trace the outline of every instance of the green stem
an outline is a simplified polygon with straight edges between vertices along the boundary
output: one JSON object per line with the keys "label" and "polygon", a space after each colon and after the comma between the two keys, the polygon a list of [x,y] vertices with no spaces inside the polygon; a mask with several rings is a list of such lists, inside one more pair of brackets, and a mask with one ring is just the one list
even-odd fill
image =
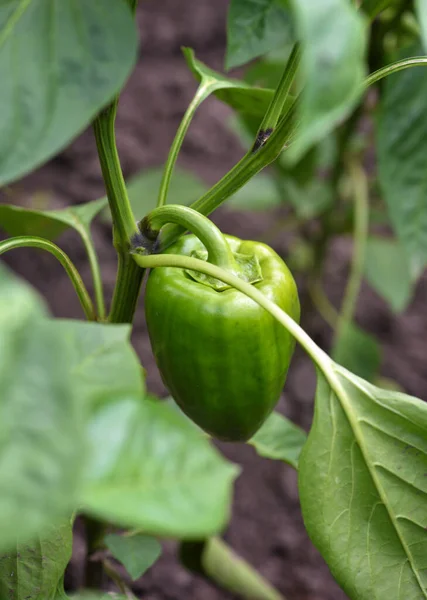
{"label": "green stem", "polygon": [[118,100],[116,99],[95,120],[93,126],[102,171],[113,221],[114,244],[118,253],[118,269],[109,318],[111,322],[121,323],[132,322],[139,294],[144,273],[140,270],[136,269],[128,254],[131,247],[132,239],[139,233],[129,200],[121,168],[116,145],[115,134],[115,122]]}
{"label": "green stem", "polygon": [[132,255],[137,264],[144,269],[148,268],[171,267],[197,271],[224,282],[240,291],[265,309],[285,327],[295,338],[311,357],[316,364],[324,371],[330,371],[332,362],[325,352],[318,347],[301,327],[284,311],[271,301],[254,286],[244,281],[230,272],[210,263],[196,258],[174,254],[154,255],[146,255],[135,252]]}
{"label": "green stem", "polygon": [[412,57],[414,58],[404,59],[396,62],[379,69],[367,77],[364,82],[364,87],[368,87],[387,76],[398,72],[404,69],[413,67],[422,66],[427,66],[427,57]]}
{"label": "green stem", "polygon": [[353,164],[350,168],[354,187],[355,218],[354,233],[354,243],[350,275],[346,288],[339,317],[335,338],[339,340],[343,332],[344,327],[353,320],[355,310],[363,277],[364,269],[366,246],[369,229],[369,198],[367,178],[362,168]]}
{"label": "green stem", "polygon": [[237,266],[231,250],[221,231],[208,218],[191,208],[180,205],[166,205],[168,206],[159,207],[150,212],[139,224],[139,228],[143,236],[149,240],[156,240],[162,226],[168,223],[172,223],[180,225],[187,230],[195,234],[201,241],[208,251],[208,261],[213,264],[228,270],[237,271]]}
{"label": "green stem", "polygon": [[213,84],[202,81],[198,88],[194,97],[187,109],[177,131],[169,152],[168,158],[165,166],[159,192],[157,206],[160,207],[166,203],[170,182],[179,152],[189,126],[197,109],[200,105],[210,94],[214,88]]}
{"label": "green stem", "polygon": [[65,252],[52,242],[42,238],[31,236],[21,236],[6,240],[0,243],[0,255],[8,251],[16,248],[31,247],[44,250],[54,255],[64,268],[75,289],[85,314],[88,320],[95,321],[96,316],[93,304],[91,299],[76,267]]}
{"label": "green stem", "polygon": [[274,95],[263,119],[257,135],[257,140],[254,144],[259,146],[265,143],[266,139],[270,136],[277,124],[280,118],[297,70],[300,62],[300,48],[298,43],[294,45],[288,60],[280,81],[277,87]]}
{"label": "green stem", "polygon": [[91,270],[95,294],[95,297],[99,320],[105,320],[106,315],[104,298],[103,285],[99,262],[90,234],[83,226],[79,231],[86,249]]}
{"label": "green stem", "polygon": [[313,304],[317,309],[321,316],[332,329],[336,329],[339,319],[339,314],[326,295],[319,278],[315,277],[308,285],[308,290]]}
{"label": "green stem", "polygon": [[[275,160],[288,142],[295,127],[296,100],[288,112],[281,119],[277,127],[268,140],[257,152],[249,152],[218,182],[205,194],[190,207],[204,215],[208,215],[239,189],[252,177],[270,163]],[[160,250],[164,250],[173,243],[178,236],[183,232],[183,228],[178,225],[168,225],[163,230],[160,236]]]}
{"label": "green stem", "polygon": [[263,577],[249,564],[235,553],[223,540],[214,537],[205,541],[197,542],[183,542],[180,547],[180,558],[184,565],[190,570],[202,576],[232,593],[247,599],[260,600],[286,600],[283,596]]}

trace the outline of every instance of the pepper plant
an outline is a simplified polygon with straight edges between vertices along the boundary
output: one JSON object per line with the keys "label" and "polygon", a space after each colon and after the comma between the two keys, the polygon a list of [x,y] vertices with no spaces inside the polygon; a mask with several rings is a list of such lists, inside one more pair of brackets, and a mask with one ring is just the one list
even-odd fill
{"label": "pepper plant", "polygon": [[[338,583],[352,600],[427,598],[425,559],[427,552],[427,408],[424,401],[378,385],[377,343],[354,323],[355,307],[363,275],[398,311],[404,307],[427,261],[427,204],[425,193],[427,123],[426,82],[427,7],[425,1],[387,0],[230,0],[226,69],[253,62],[242,79],[229,78],[203,65],[187,47],[182,54],[199,85],[177,131],[159,181],[157,207],[144,174],[126,183],[115,143],[115,120],[121,92],[137,58],[136,0],[60,0],[3,0],[0,4],[0,185],[5,188],[56,154],[91,123],[106,189],[106,198],[59,210],[39,210],[1,203],[0,226],[10,236],[0,243],[0,254],[27,246],[47,251],[63,265],[80,300],[85,321],[54,319],[36,292],[2,266],[0,273],[0,449],[0,598],[19,600],[65,600],[64,573],[72,552],[72,524],[78,517],[86,527],[87,549],[84,590],[74,590],[80,600],[100,597],[109,577],[123,598],[133,598],[128,579],[137,579],[158,559],[162,537],[180,540],[180,560],[188,568],[243,598],[282,599],[283,595],[233,552],[219,537],[229,521],[233,484],[240,470],[220,455],[211,439],[246,441],[264,458],[286,462],[297,470],[304,525]],[[175,163],[194,113],[211,93],[236,110],[233,125],[249,143],[246,154],[225,176],[190,205],[190,178],[172,203]],[[228,200],[244,211],[280,205],[286,220],[267,233],[271,240],[286,227],[292,230],[294,243],[282,259],[267,244],[224,236],[207,216]],[[274,409],[284,384],[296,340],[314,363],[318,381],[312,426],[308,436]],[[146,318],[153,350],[171,400],[164,403],[147,392],[144,372],[129,340],[144,277]],[[320,283],[326,252],[333,237],[353,234],[353,259],[341,311],[332,307]],[[107,312],[100,269],[90,224],[108,205],[118,265],[114,294]],[[302,271],[311,300],[335,330],[332,358],[298,325],[300,308],[295,281],[283,258],[295,272]],[[93,275],[93,299],[70,257],[55,242],[70,227],[80,234]],[[378,167],[367,161],[374,143]],[[130,578],[123,578],[116,563],[124,564]],[[362,124],[374,122],[374,134]]]}

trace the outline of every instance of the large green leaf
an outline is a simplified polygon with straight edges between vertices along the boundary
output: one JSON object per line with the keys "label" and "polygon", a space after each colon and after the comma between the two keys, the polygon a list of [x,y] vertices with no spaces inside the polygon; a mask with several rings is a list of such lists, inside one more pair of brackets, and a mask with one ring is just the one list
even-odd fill
{"label": "large green leaf", "polygon": [[[427,92],[427,81],[425,69],[407,69],[386,78],[377,123],[377,145],[380,183],[389,212],[393,227],[408,258],[411,277],[415,280],[427,263],[427,171],[426,167],[427,143],[427,108],[425,100]],[[419,53],[419,47],[413,47],[408,54],[412,56]]]}
{"label": "large green leaf", "polygon": [[283,46],[292,36],[292,27],[290,11],[277,0],[231,0],[229,7],[227,23],[227,39],[226,68],[229,69],[244,64],[257,57],[279,46]]}
{"label": "large green leaf", "polygon": [[[186,61],[196,80],[200,82],[202,78],[209,79],[217,83],[217,88],[212,92],[216,97],[230,106],[240,114],[248,116],[256,117],[261,121],[274,95],[274,90],[260,88],[252,86],[242,81],[227,77],[211,69],[195,58],[193,50],[185,47],[183,50]],[[283,108],[284,112],[287,112],[294,99],[292,97],[288,97]]]}
{"label": "large green leaf", "polygon": [[88,231],[91,222],[101,210],[105,208],[108,202],[106,198],[99,200],[71,207],[61,210],[37,210],[19,207],[14,205],[0,204],[0,228],[7,232],[10,236],[30,235],[39,236],[53,241],[62,233],[67,229],[74,228],[80,233]]}
{"label": "large green leaf", "polygon": [[141,534],[127,535],[109,534],[104,539],[106,545],[116,559],[122,563],[131,577],[134,581],[140,578],[157,560],[160,557],[162,549],[160,544],[156,538]]}
{"label": "large green leaf", "polygon": [[60,0],[4,0],[0,5],[0,148],[0,186],[20,177],[46,160],[66,145],[73,137],[84,129],[97,113],[122,87],[132,68],[136,58],[137,41],[135,25],[127,3],[122,0]]}
{"label": "large green leaf", "polygon": [[293,160],[301,157],[309,147],[323,138],[345,117],[349,114],[359,100],[363,89],[365,41],[365,31],[363,21],[354,4],[346,0],[326,0],[315,2],[311,0],[292,0],[298,34],[303,46],[303,53],[301,67],[303,90],[300,115],[301,121],[297,138],[288,152]]}
{"label": "large green leaf", "polygon": [[86,463],[86,484],[81,497],[81,504],[85,510],[99,517],[123,526],[143,529],[148,534],[187,538],[198,538],[213,534],[223,528],[229,515],[232,487],[232,483],[238,472],[237,467],[226,462],[197,430],[172,409],[164,404],[128,395],[121,399],[107,398],[94,414],[89,429],[90,455]]}
{"label": "large green leaf", "polygon": [[72,553],[72,529],[71,522],[69,521],[56,528],[47,528],[43,536],[30,543],[16,543],[14,548],[5,554],[0,555],[0,598],[18,600],[54,600],[62,584],[63,575]]}
{"label": "large green leaf", "polygon": [[274,411],[254,436],[250,439],[248,443],[253,446],[259,455],[263,457],[276,460],[280,460],[287,463],[296,469],[298,465],[298,461],[302,448],[306,441],[307,437],[306,433],[288,419]]}
{"label": "large green leaf", "polygon": [[396,599],[417,600],[427,597],[427,572],[425,567],[427,552],[427,404],[410,396],[377,388],[333,363],[325,376],[319,373],[313,426],[299,461],[299,488],[304,521],[309,535],[324,557],[337,581],[352,600],[385,600]]}
{"label": "large green leaf", "polygon": [[386,301],[395,312],[403,311],[407,306],[411,298],[413,287],[406,258],[401,246],[396,240],[376,237],[371,237],[368,241],[366,250],[365,273],[366,279],[375,291],[386,300]]}
{"label": "large green leaf", "polygon": [[58,333],[67,345],[68,349],[68,368],[72,379],[73,385],[81,400],[89,406],[99,398],[108,393],[110,396],[126,394],[144,395],[145,387],[143,373],[139,360],[130,342],[131,327],[126,325],[92,323],[70,320],[55,320],[50,322],[50,327]]}
{"label": "large green leaf", "polygon": [[384,9],[391,5],[396,4],[399,0],[363,0],[361,7],[364,12],[371,20]]}
{"label": "large green leaf", "polygon": [[75,506],[77,488],[80,480],[84,441],[81,413],[77,399],[73,391],[68,365],[68,352],[67,343],[56,329],[49,326],[48,321],[42,318],[44,311],[34,294],[24,285],[7,277],[0,270],[0,504],[0,549],[6,549],[15,543],[17,537],[24,540],[41,532],[49,525],[57,523],[71,513]]}

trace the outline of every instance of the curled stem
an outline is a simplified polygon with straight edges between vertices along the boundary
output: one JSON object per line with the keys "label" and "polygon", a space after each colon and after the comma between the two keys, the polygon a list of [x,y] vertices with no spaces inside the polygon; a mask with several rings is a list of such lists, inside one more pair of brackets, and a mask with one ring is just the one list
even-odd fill
{"label": "curled stem", "polygon": [[54,243],[46,239],[33,236],[19,236],[4,241],[0,243],[0,255],[10,250],[18,248],[31,247],[44,250],[52,254],[63,266],[75,289],[85,314],[88,320],[95,321],[96,317],[95,310],[92,301],[76,267],[66,253],[62,250]]}
{"label": "curled stem", "polygon": [[213,264],[223,268],[235,271],[237,270],[237,266],[230,248],[221,231],[208,218],[196,211],[188,207],[181,205],[167,205],[153,210],[140,222],[139,227],[143,237],[153,241],[157,239],[160,230],[162,226],[168,223],[172,223],[177,224],[195,234],[201,241],[208,251],[208,261]]}

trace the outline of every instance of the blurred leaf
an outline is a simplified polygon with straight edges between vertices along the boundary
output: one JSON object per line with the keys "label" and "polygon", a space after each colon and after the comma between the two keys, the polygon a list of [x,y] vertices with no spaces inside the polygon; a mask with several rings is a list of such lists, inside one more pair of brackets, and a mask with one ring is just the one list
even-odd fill
{"label": "blurred leaf", "polygon": [[285,44],[292,36],[292,27],[290,11],[276,0],[231,0],[229,7],[227,22],[227,48],[225,61],[227,70],[246,63],[255,58],[277,47]]}
{"label": "blurred leaf", "polygon": [[73,389],[68,366],[69,354],[67,344],[57,329],[51,328],[43,317],[44,311],[34,293],[22,283],[11,279],[0,270],[0,385],[2,401],[0,408],[0,512],[0,548],[7,549],[15,543],[17,537],[24,541],[44,531],[46,527],[62,521],[75,507],[76,495],[80,478],[84,443],[81,411]]}
{"label": "blurred leaf", "polygon": [[364,13],[372,20],[378,14],[390,5],[395,4],[398,0],[363,0],[361,7]]}
{"label": "blurred leaf", "polygon": [[36,0],[24,2],[20,0],[8,0],[0,4],[0,36],[1,40],[0,67],[0,132],[0,187],[22,176],[41,164],[60,150],[89,124],[99,110],[121,89],[135,62],[137,51],[136,29],[131,12],[124,1],[106,0],[88,2],[84,0],[65,0],[55,3],[50,0]]}
{"label": "blurred leaf", "polygon": [[292,0],[298,33],[303,46],[301,69],[303,88],[300,117],[301,122],[297,136],[287,154],[293,163],[315,143],[321,140],[343,119],[350,113],[360,99],[363,89],[365,41],[365,30],[362,18],[357,12],[355,7],[347,0],[327,0],[320,2],[309,0]]}
{"label": "blurred leaf", "polygon": [[[211,69],[198,60],[194,56],[194,51],[188,48],[184,48],[183,52],[189,67],[198,82],[201,82],[202,77],[215,80],[222,86],[212,93],[217,97],[217,98],[230,106],[236,111],[241,114],[256,117],[261,121],[274,95],[274,90],[253,87],[242,81],[229,78]],[[294,97],[288,97],[282,111],[287,112],[294,100]]]}
{"label": "blurred leaf", "polygon": [[415,5],[418,21],[420,25],[423,42],[424,55],[427,51],[427,0],[415,0]]}
{"label": "blurred leaf", "polygon": [[298,216],[307,220],[318,216],[327,210],[332,207],[334,197],[332,188],[329,182],[325,180],[315,179],[310,180],[304,185],[300,185],[289,177],[282,182],[283,190],[283,201],[289,202],[293,205]]}
{"label": "blurred leaf", "polygon": [[252,211],[262,211],[278,207],[284,203],[284,199],[282,199],[272,176],[261,173],[252,178],[227,201],[227,208]]}
{"label": "blurred leaf", "polygon": [[340,335],[334,346],[332,353],[333,359],[342,366],[359,376],[371,382],[375,381],[380,367],[382,358],[380,345],[372,335],[364,331],[354,323],[347,323],[343,327]]}
{"label": "blurred leaf", "polygon": [[297,470],[299,456],[307,437],[306,433],[288,419],[276,412],[273,412],[255,435],[250,439],[248,443],[253,446],[259,455],[263,457],[275,460],[280,460],[287,463]]}
{"label": "blurred leaf", "polygon": [[0,227],[12,236],[29,235],[39,236],[53,241],[62,233],[71,227],[80,232],[88,230],[91,222],[96,216],[108,203],[107,198],[75,206],[69,207],[63,210],[36,210],[19,207],[14,205],[0,204]]}
{"label": "blurred leaf", "polygon": [[[426,166],[427,146],[427,106],[425,100],[427,93],[427,81],[425,68],[403,70],[387,78],[384,84],[377,124],[377,147],[380,183],[390,215],[391,222],[409,262],[409,271],[413,281],[418,277],[427,263],[427,210],[426,206],[427,172]],[[410,48],[409,56],[418,55],[420,49],[419,46]]]}
{"label": "blurred leaf", "polygon": [[73,382],[73,386],[77,389],[82,400],[89,406],[98,398],[106,394],[120,396],[128,393],[142,396],[145,391],[144,379],[139,360],[130,342],[131,329],[129,325],[90,323],[80,321],[56,319],[50,322],[50,327],[57,332],[67,344],[69,353],[68,366]]}
{"label": "blurred leaf", "polygon": [[420,599],[426,597],[425,558],[427,551],[427,513],[426,509],[427,477],[427,403],[410,396],[377,388],[335,364],[327,368],[327,378],[319,372],[313,425],[299,461],[299,490],[304,523],[313,542],[327,562],[332,574],[351,600],[388,600],[397,598]]}
{"label": "blurred leaf", "polygon": [[91,446],[90,459],[86,461],[86,485],[80,501],[84,510],[98,517],[123,526],[143,529],[147,534],[194,539],[214,534],[223,528],[229,515],[233,481],[238,473],[238,468],[225,461],[199,432],[186,422],[168,406],[128,395],[120,399],[107,397],[94,416],[87,433]]}
{"label": "blurred leaf", "polygon": [[411,298],[413,291],[413,287],[406,258],[399,243],[395,240],[376,237],[372,237],[368,240],[366,252],[365,273],[367,280],[374,290],[389,304],[393,311],[400,312],[406,308]]}
{"label": "blurred leaf", "polygon": [[[157,199],[163,172],[163,168],[151,168],[145,170],[131,178],[127,184],[127,190],[134,214],[138,220],[142,219],[146,214],[156,207]],[[205,193],[208,187],[204,182],[190,172],[182,169],[175,169],[171,181],[168,193],[168,204],[178,204],[189,205]],[[111,214],[108,208],[103,212],[103,217],[105,221],[111,222]]]}
{"label": "blurred leaf", "polygon": [[133,581],[139,579],[157,560],[161,556],[162,548],[156,538],[140,534],[130,535],[125,535],[109,534],[104,539],[106,545],[116,559],[123,564]]}
{"label": "blurred leaf", "polygon": [[65,595],[60,595],[54,600],[130,600],[122,595],[109,592],[107,593],[95,592],[87,591],[83,591],[77,594],[72,594],[71,596]]}
{"label": "blurred leaf", "polygon": [[0,554],[0,597],[5,600],[10,598],[14,600],[54,600],[57,596],[59,588],[63,587],[63,578],[65,569],[71,557],[72,551],[72,529],[71,522],[69,521],[57,528],[47,527],[43,536],[30,543],[16,543],[14,549],[5,554]]}

